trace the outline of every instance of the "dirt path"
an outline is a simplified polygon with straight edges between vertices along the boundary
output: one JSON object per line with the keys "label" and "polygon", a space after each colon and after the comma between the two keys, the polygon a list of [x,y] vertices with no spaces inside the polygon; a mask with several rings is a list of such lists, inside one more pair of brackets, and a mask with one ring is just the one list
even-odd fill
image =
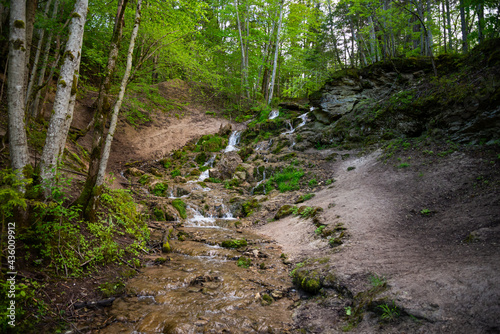
{"label": "dirt path", "polygon": [[[500,297],[500,276],[499,215],[498,186],[490,191],[475,193],[470,186],[477,178],[477,160],[457,152],[436,165],[428,166],[422,164],[414,168],[401,170],[377,161],[380,151],[361,158],[352,158],[337,164],[331,172],[337,181],[334,187],[320,191],[307,205],[324,207],[323,217],[327,223],[343,222],[349,234],[348,241],[342,245],[340,252],[333,252],[325,242],[319,243],[311,232],[315,227],[302,228],[308,223],[290,217],[263,226],[259,231],[276,239],[283,247],[285,252],[297,260],[307,257],[329,256],[332,269],[346,280],[373,274],[381,275],[387,278],[390,289],[386,293],[388,297],[414,316],[428,320],[418,330],[448,333],[495,333],[499,331]],[[472,243],[463,242],[474,231],[482,235],[481,241]],[[355,331],[365,332],[377,322],[364,321]],[[419,212],[427,207],[432,213],[425,217]],[[329,327],[327,319],[323,319],[324,324],[316,327],[325,329]],[[308,315],[315,319],[315,313],[325,315],[317,310]],[[348,172],[347,167],[357,167]]]}

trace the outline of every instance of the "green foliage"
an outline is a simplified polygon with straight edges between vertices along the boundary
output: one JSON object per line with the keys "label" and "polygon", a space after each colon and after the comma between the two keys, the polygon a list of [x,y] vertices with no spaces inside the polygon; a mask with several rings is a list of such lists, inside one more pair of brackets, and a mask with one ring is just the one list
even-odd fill
{"label": "green foliage", "polygon": [[158,221],[164,221],[165,219],[165,215],[164,211],[159,208],[155,207],[153,211],[154,215]]}
{"label": "green foliage", "polygon": [[425,208],[421,210],[420,213],[425,216],[427,216],[431,214],[433,212],[430,210]]}
{"label": "green foliage", "polygon": [[227,146],[227,139],[214,134],[215,135],[208,135],[202,136],[196,145],[195,152],[218,152]]}
{"label": "green foliage", "polygon": [[313,187],[318,185],[318,183],[316,179],[314,178],[312,179],[308,182],[309,187]]}
{"label": "green foliage", "polygon": [[177,210],[181,218],[186,219],[187,217],[186,211],[187,205],[180,199],[174,199],[172,202],[172,206]]}
{"label": "green foliage", "polygon": [[173,169],[175,170],[171,171],[171,173],[170,173],[172,177],[180,176],[181,174],[180,170],[178,169]]}
{"label": "green foliage", "polygon": [[372,286],[375,287],[382,286],[387,284],[387,281],[385,277],[374,274],[369,276],[369,280]]}
{"label": "green foliage", "polygon": [[222,180],[221,180],[217,178],[210,177],[206,179],[205,178],[205,182],[216,183],[222,183]]}
{"label": "green foliage", "polygon": [[299,203],[303,203],[303,202],[308,200],[314,197],[316,195],[312,193],[306,193],[308,194],[300,195],[299,197],[296,201],[295,203],[297,204]]}
{"label": "green foliage", "polygon": [[154,195],[159,196],[165,196],[166,192],[168,188],[168,184],[167,183],[163,183],[159,182],[161,183],[156,183],[152,191]]}
{"label": "green foliage", "polygon": [[229,239],[231,240],[226,240],[221,243],[221,247],[228,248],[237,248],[246,247],[247,245],[247,241],[244,239]]}
{"label": "green foliage", "polygon": [[144,174],[139,178],[138,182],[142,184],[142,185],[146,185],[144,184],[149,183],[152,177],[152,175],[148,174]]}
{"label": "green foliage", "polygon": [[394,300],[391,305],[387,304],[382,304],[377,307],[383,312],[380,316],[381,319],[390,322],[395,321],[400,315],[401,314],[401,310],[395,305]]}
{"label": "green foliage", "polygon": [[[237,261],[238,268],[239,267],[248,268],[250,267],[252,263],[251,259],[250,259],[246,257],[242,256]],[[234,248],[236,248],[235,246]]]}
{"label": "green foliage", "polygon": [[315,231],[316,234],[321,235],[323,231],[323,230],[326,226],[324,225],[322,225],[318,227]]}
{"label": "green foliage", "polygon": [[255,211],[253,210],[260,208],[261,205],[260,204],[255,198],[252,198],[242,203],[242,216],[245,217],[246,217],[250,215]]}
{"label": "green foliage", "polygon": [[[15,284],[15,290],[11,290],[11,282],[4,279],[0,282],[0,304],[2,307],[0,310],[0,332],[5,333],[25,333],[36,332],[35,328],[37,321],[30,318],[30,315],[36,314],[38,319],[44,316],[48,313],[49,309],[44,300],[44,296],[42,292],[44,285],[36,281],[25,278],[21,279],[17,276]],[[8,309],[11,300],[15,300],[15,310],[13,314],[15,315],[15,327],[9,325],[10,319],[6,316],[12,314]],[[10,298],[9,294],[14,294],[14,298]]]}
{"label": "green foliage", "polygon": [[241,182],[239,179],[234,178],[229,180],[224,181],[224,188],[227,189],[232,189],[239,186]]}
{"label": "green foliage", "polygon": [[292,191],[301,189],[300,188],[299,180],[304,176],[303,170],[295,168],[293,164],[283,169],[284,170],[274,175],[266,181],[266,189],[269,193],[274,187],[278,188],[280,192]]}
{"label": "green foliage", "polygon": [[13,216],[13,211],[15,207],[19,207],[23,209],[27,209],[27,202],[22,191],[27,186],[32,183],[32,179],[26,178],[20,178],[18,174],[9,169],[0,170],[0,213],[3,226],[7,220]]}
{"label": "green foliage", "polygon": [[410,164],[408,163],[401,163],[401,164],[396,167],[399,168],[406,168],[410,166]]}

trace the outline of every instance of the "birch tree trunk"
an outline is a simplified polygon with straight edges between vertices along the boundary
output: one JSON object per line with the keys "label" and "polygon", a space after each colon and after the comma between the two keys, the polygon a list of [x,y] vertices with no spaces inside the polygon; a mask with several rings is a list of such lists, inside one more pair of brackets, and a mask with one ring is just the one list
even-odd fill
{"label": "birch tree trunk", "polygon": [[8,105],[9,148],[10,154],[11,166],[20,180],[24,178],[22,170],[29,162],[27,139],[24,116],[25,108],[24,97],[25,99],[24,83],[26,68],[26,18],[26,7],[25,1],[12,1],[10,9],[10,18],[9,23],[10,27],[9,42],[8,89],[7,91]]}
{"label": "birch tree trunk", "polygon": [[135,42],[137,36],[140,23],[142,0],[138,0],[136,10],[134,24],[127,56],[127,62],[125,72],[121,84],[117,100],[114,106],[109,130],[106,139],[105,144],[99,166],[96,182],[96,186],[101,186],[104,182],[105,173],[110,153],[111,146],[117,123],[119,113],[126,89],[132,66],[133,52],[134,52]]}
{"label": "birch tree trunk", "polygon": [[25,64],[26,68],[24,80],[24,92],[26,92],[28,83],[29,67],[30,57],[32,46],[33,35],[35,18],[36,16],[36,11],[38,3],[38,0],[26,0],[26,46],[26,55]]}
{"label": "birch tree trunk", "polygon": [[106,124],[109,117],[110,108],[109,95],[109,91],[111,87],[114,72],[116,67],[116,63],[123,33],[124,19],[124,14],[129,0],[120,0],[118,3],[117,12],[115,20],[115,24],[110,48],[105,76],[101,85],[95,113],[93,119],[85,131],[86,132],[93,127],[92,142],[92,147],[88,175],[81,194],[77,201],[78,204],[82,205],[84,212],[87,207],[91,199],[93,190],[95,186],[101,158]]}
{"label": "birch tree trunk", "polygon": [[[37,91],[34,98],[34,101],[31,108],[31,114],[33,118],[37,118],[38,114],[40,98],[41,94],[41,88],[44,82],[45,74],[47,68],[49,56],[50,48],[52,42],[53,34],[53,30],[50,30],[49,34],[46,41],[44,52],[44,57],[37,84]],[[52,13],[52,19],[55,19],[57,17],[57,13],[59,1],[60,0],[56,0]]]}
{"label": "birch tree trunk", "polygon": [[484,4],[481,2],[477,4],[478,25],[478,39],[479,43],[482,43],[484,40]]}
{"label": "birch tree trunk", "polygon": [[276,76],[276,72],[278,60],[279,49],[280,35],[282,22],[283,12],[283,4],[284,0],[282,0],[280,4],[280,14],[278,24],[275,53],[274,60],[273,69],[270,88],[269,89],[269,94],[268,103],[266,104],[270,105],[273,97],[274,85]]}
{"label": "birch tree trunk", "polygon": [[51,188],[54,184],[54,180],[56,175],[58,164],[64,148],[67,133],[64,133],[67,120],[72,118],[70,107],[70,101],[76,93],[77,78],[85,24],[88,7],[88,0],[78,0],[75,5],[69,29],[70,35],[65,50],[63,64],[61,68],[53,108],[53,113],[50,121],[45,143],[40,162],[40,175],[44,189],[44,194],[46,198],[51,197]]}
{"label": "birch tree trunk", "polygon": [[[36,74],[37,72],[39,59],[42,47],[45,31],[44,29],[38,29],[38,34],[39,38],[38,43],[36,50],[33,64],[26,95],[26,111],[30,110],[30,100],[32,99],[32,95],[35,79],[36,81]],[[44,17],[46,18],[49,11],[52,0],[48,0],[44,12]],[[28,114],[31,115],[31,113]]]}
{"label": "birch tree trunk", "polygon": [[245,49],[243,40],[242,35],[240,17],[239,18],[238,2],[239,1],[235,0],[235,4],[234,2],[236,12],[238,29],[241,51],[242,55],[241,66],[242,73],[241,82],[242,89],[244,89],[246,72],[245,59]]}

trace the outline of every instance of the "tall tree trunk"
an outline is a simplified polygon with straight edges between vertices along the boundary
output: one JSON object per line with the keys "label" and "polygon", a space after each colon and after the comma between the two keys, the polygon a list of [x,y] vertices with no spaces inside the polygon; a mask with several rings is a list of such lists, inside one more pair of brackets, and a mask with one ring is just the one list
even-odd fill
{"label": "tall tree trunk", "polygon": [[7,83],[8,83],[7,97],[8,101],[8,108],[9,146],[11,167],[15,172],[19,180],[24,179],[22,170],[29,162],[29,157],[24,115],[25,113],[25,100],[24,82],[26,69],[26,54],[27,50],[26,39],[26,5],[24,1],[12,1],[10,9],[10,18],[9,23],[10,27],[9,42],[9,59]]}
{"label": "tall tree trunk", "polygon": [[467,23],[465,15],[465,7],[464,0],[460,0],[460,14],[461,20],[462,40],[462,50],[463,54],[468,52],[467,35]]}
{"label": "tall tree trunk", "polygon": [[[38,68],[38,64],[41,51],[45,32],[45,29],[38,29],[37,33],[39,38],[32,67],[31,76],[30,74],[29,82],[26,95],[26,111],[30,110],[30,100],[32,100],[32,94],[34,86],[34,82],[36,81],[36,75]],[[48,0],[45,7],[44,14],[45,19],[49,11],[52,0]],[[31,113],[28,114],[31,116]]]}
{"label": "tall tree trunk", "polygon": [[449,41],[448,45],[451,52],[453,49],[452,37],[451,24],[451,17],[449,5],[449,0],[445,0],[446,8],[447,21],[448,35]]}
{"label": "tall tree trunk", "polygon": [[443,33],[444,39],[443,37],[444,45],[444,52],[447,53],[447,41],[446,16],[445,3],[443,0],[442,5],[442,9],[443,17],[442,15],[443,29]]}
{"label": "tall tree trunk", "polygon": [[80,64],[80,56],[82,45],[85,24],[88,7],[88,0],[78,0],[75,4],[69,29],[69,38],[65,50],[63,64],[61,68],[53,108],[53,113],[50,121],[45,143],[40,162],[40,175],[45,197],[47,198],[51,196],[51,189],[54,184],[58,166],[66,138],[67,134],[64,132],[67,119],[73,117],[70,113],[70,100],[76,93],[78,71]]}
{"label": "tall tree trunk", "polygon": [[105,173],[110,153],[111,145],[117,124],[118,116],[124,96],[128,80],[131,72],[133,55],[135,45],[135,41],[138,31],[140,23],[141,9],[142,0],[138,0],[136,10],[134,24],[127,56],[127,62],[125,72],[121,84],[117,100],[114,106],[109,130],[106,139],[105,144],[99,166],[99,169],[96,181],[96,186],[100,186],[104,183]]}
{"label": "tall tree trunk", "polygon": [[97,177],[99,166],[99,162],[102,156],[102,151],[106,126],[111,108],[109,100],[109,94],[118,56],[118,52],[120,47],[120,43],[122,39],[124,22],[124,13],[129,0],[119,0],[117,10],[113,34],[111,42],[106,71],[103,81],[100,86],[100,91],[94,116],[92,121],[87,127],[86,132],[93,126],[92,143],[92,147],[88,175],[81,194],[77,201],[78,204],[82,205],[84,211],[85,211],[91,199]]}
{"label": "tall tree trunk", "polygon": [[[47,68],[50,50],[51,45],[53,36],[53,30],[50,30],[45,46],[44,53],[44,57],[37,84],[37,91],[35,95],[31,110],[31,114],[34,119],[38,117],[40,97],[41,95],[41,88],[44,82],[45,74]],[[57,12],[58,8],[59,0],[55,0],[54,7],[52,13],[52,19],[57,19]]]}
{"label": "tall tree trunk", "polygon": [[[38,3],[38,0],[26,0],[26,54],[25,65],[27,69],[25,72],[24,85],[23,89],[26,93],[28,82],[30,57],[31,53],[33,37],[34,25],[36,15],[36,11]],[[23,1],[19,0],[17,1]]]}
{"label": "tall tree trunk", "polygon": [[378,61],[378,51],[376,45],[376,37],[373,19],[372,16],[368,16],[368,18],[370,29],[370,53],[371,63]]}
{"label": "tall tree trunk", "polygon": [[269,90],[268,105],[270,105],[273,97],[274,86],[276,75],[276,71],[277,67],[279,50],[280,36],[282,22],[283,12],[283,4],[284,0],[282,0],[280,4],[280,14],[278,24],[275,53],[271,83]]}
{"label": "tall tree trunk", "polygon": [[[272,38],[274,34],[275,24],[275,22],[273,21],[268,43],[265,46],[264,52],[262,57],[262,61],[260,66],[256,84],[256,90],[260,89],[259,88],[259,83],[262,72],[262,70],[267,61],[268,51],[269,50],[271,49],[272,45]],[[266,94],[265,91],[267,91],[267,87],[266,89],[262,89],[263,95]],[[264,100],[267,101],[267,98]],[[264,83],[264,79],[263,77],[263,81]]]}
{"label": "tall tree trunk", "polygon": [[[431,9],[431,0],[427,0],[427,19],[426,17],[427,29],[426,39],[428,46],[428,47],[431,51],[433,48],[433,44],[432,27],[433,23]],[[431,55],[429,54],[428,54],[429,56]]]}
{"label": "tall tree trunk", "polygon": [[238,29],[239,37],[240,41],[241,55],[242,53],[241,60],[241,87],[244,93],[245,89],[246,73],[245,59],[245,50],[244,43],[242,35],[240,18],[239,13],[238,6],[238,2],[239,1],[235,0],[235,4],[234,2],[236,12]]}
{"label": "tall tree trunk", "polygon": [[481,2],[477,4],[478,25],[478,39],[479,43],[482,43],[484,40],[484,4]]}

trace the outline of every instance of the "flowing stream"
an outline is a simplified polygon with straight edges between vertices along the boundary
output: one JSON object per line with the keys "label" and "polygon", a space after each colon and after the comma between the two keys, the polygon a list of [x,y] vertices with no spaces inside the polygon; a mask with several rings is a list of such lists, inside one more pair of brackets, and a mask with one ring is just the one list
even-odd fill
{"label": "flowing stream", "polygon": [[[128,333],[132,334],[175,333],[282,333],[292,329],[291,308],[296,297],[286,265],[282,263],[280,248],[272,241],[249,231],[236,228],[236,220],[220,195],[191,184],[187,211],[188,217],[183,224],[177,225],[169,239],[163,233],[163,243],[167,238],[171,252],[151,254],[145,268],[141,268],[141,273],[128,281],[126,287],[127,294],[116,299],[111,307],[104,310],[105,324],[98,333]],[[235,240],[247,240],[247,245],[236,249],[221,247],[222,241]],[[232,133],[229,143],[224,152],[236,151],[240,133],[236,131]],[[204,210],[197,207],[192,201],[205,195],[207,205]],[[215,156],[204,164],[212,167]]]}

